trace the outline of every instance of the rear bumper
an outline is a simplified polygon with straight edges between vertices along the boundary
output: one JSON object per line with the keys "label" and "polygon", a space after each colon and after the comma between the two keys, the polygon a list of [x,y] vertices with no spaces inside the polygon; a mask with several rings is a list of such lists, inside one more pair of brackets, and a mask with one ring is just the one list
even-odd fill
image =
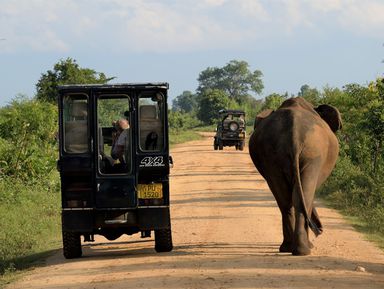
{"label": "rear bumper", "polygon": [[236,142],[243,141],[246,139],[237,137],[236,138],[228,137],[224,137],[220,139],[223,141],[232,141]]}
{"label": "rear bumper", "polygon": [[82,233],[97,234],[97,231],[104,228],[134,228],[140,231],[145,230],[166,229],[171,227],[170,218],[170,211],[168,206],[161,207],[151,208],[149,207],[133,209],[118,209],[110,210],[106,209],[100,210],[93,209],[71,210],[62,210],[62,230]]}

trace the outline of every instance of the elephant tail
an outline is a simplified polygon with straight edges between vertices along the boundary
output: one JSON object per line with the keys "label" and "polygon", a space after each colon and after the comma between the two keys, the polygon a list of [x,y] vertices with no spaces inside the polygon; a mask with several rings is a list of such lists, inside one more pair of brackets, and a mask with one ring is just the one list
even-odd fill
{"label": "elephant tail", "polygon": [[296,154],[295,159],[294,171],[296,187],[298,194],[299,192],[299,196],[303,209],[303,213],[306,220],[307,221],[310,228],[312,230],[316,237],[322,233],[322,228],[318,228],[320,227],[312,220],[308,214],[308,212],[304,196],[300,175],[299,158],[299,154]]}

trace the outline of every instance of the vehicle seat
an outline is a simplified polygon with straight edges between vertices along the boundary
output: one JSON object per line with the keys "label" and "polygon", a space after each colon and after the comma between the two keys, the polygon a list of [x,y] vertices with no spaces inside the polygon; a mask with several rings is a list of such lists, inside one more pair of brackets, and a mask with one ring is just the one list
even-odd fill
{"label": "vehicle seat", "polygon": [[65,122],[65,134],[64,138],[65,142],[65,151],[72,153],[82,153],[88,151],[88,131],[87,108],[87,102],[73,102],[70,108],[69,120]]}
{"label": "vehicle seat", "polygon": [[163,142],[164,142],[163,138],[162,123],[158,116],[157,109],[156,105],[141,105],[140,108],[140,147],[144,150],[158,150],[163,147]]}

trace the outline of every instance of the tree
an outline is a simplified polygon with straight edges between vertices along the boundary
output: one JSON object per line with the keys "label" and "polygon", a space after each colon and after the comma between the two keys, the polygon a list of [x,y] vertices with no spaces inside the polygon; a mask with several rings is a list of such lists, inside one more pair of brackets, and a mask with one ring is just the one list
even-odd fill
{"label": "tree", "polygon": [[56,102],[56,98],[58,93],[57,88],[59,85],[70,84],[88,84],[93,83],[98,84],[102,84],[106,83],[115,77],[107,78],[104,73],[99,73],[92,69],[86,68],[82,68],[77,64],[75,59],[70,58],[64,59],[55,64],[53,70],[49,70],[45,73],[42,74],[36,86],[37,91],[36,98],[38,100],[47,101],[52,103]]}
{"label": "tree", "polygon": [[298,91],[298,96],[302,97],[304,98],[315,106],[319,104],[321,97],[320,92],[315,88],[311,88],[309,85],[305,84],[306,85],[302,85],[299,92]]}
{"label": "tree", "polygon": [[172,110],[175,111],[179,111],[188,113],[193,111],[196,110],[197,106],[197,98],[195,94],[194,94],[190,91],[184,91],[183,93],[175,98],[172,103]]}
{"label": "tree", "polygon": [[229,101],[228,96],[222,91],[218,89],[212,90],[205,90],[200,97],[199,108],[197,115],[200,120],[206,124],[214,124],[217,119],[219,109],[227,108]]}
{"label": "tree", "polygon": [[209,89],[212,90],[217,89],[226,93],[230,99],[234,99],[239,103],[243,103],[251,91],[257,94],[261,93],[264,87],[261,77],[263,76],[261,71],[257,70],[251,72],[249,69],[249,64],[245,61],[232,60],[228,64],[221,68],[215,67],[209,67],[200,73],[198,79],[199,85],[197,90],[200,95]]}
{"label": "tree", "polygon": [[275,110],[281,105],[283,101],[287,99],[288,96],[287,92],[285,95],[281,95],[276,93],[272,93],[274,94],[271,94],[266,97],[265,98],[263,106],[262,105],[262,110],[269,109]]}
{"label": "tree", "polygon": [[383,155],[384,133],[384,79],[379,78],[375,82],[371,82],[369,86],[369,91],[375,96],[367,105],[368,113],[364,114],[364,118],[362,123],[369,135],[372,143],[371,145],[372,151],[372,173],[376,176],[378,169],[379,157]]}

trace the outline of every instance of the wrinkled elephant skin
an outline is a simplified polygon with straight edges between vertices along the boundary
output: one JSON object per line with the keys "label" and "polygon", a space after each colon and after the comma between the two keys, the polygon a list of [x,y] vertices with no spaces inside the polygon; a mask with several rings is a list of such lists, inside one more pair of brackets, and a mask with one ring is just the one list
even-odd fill
{"label": "wrinkled elephant skin", "polygon": [[294,255],[310,255],[312,245],[308,238],[308,227],[317,235],[322,232],[322,225],[313,204],[316,189],[327,179],[334,167],[339,153],[339,145],[335,133],[342,126],[340,114],[336,108],[328,105],[321,105],[316,108],[311,104],[301,97],[287,99],[276,111],[269,110],[261,113],[255,119],[255,129],[249,140],[249,151],[253,162],[260,173],[266,180],[276,200],[282,215],[283,237],[283,242],[280,247],[280,252],[290,252]]}

